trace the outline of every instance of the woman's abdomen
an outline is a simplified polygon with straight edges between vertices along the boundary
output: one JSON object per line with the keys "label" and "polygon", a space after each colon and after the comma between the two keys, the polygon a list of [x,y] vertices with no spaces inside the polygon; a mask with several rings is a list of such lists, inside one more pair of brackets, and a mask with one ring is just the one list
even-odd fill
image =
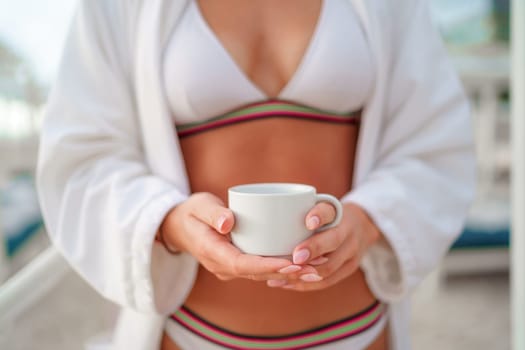
{"label": "woman's abdomen", "polygon": [[353,160],[358,129],[356,125],[343,125],[288,119],[274,119],[252,121],[228,126],[181,139],[181,143],[192,192],[206,191],[214,193],[226,201],[228,187],[242,183],[265,182],[290,182],[305,183],[315,186],[319,192],[324,192],[339,196],[347,192],[351,187]]}
{"label": "woman's abdomen", "polygon": [[[237,124],[181,139],[181,143],[192,192],[211,192],[227,202],[227,189],[231,186],[245,183],[266,182],[291,182],[308,184],[316,187],[318,192],[329,193],[340,197],[351,189],[353,166],[358,134],[358,125],[344,125],[289,119],[274,118]],[[201,267],[195,285],[186,302],[188,307],[204,318],[225,328],[242,333],[264,335],[295,332],[325,324],[357,312],[371,304],[374,298],[367,286],[360,270],[334,286],[320,291],[308,292],[297,292],[267,287],[265,283],[245,280],[221,281]]]}

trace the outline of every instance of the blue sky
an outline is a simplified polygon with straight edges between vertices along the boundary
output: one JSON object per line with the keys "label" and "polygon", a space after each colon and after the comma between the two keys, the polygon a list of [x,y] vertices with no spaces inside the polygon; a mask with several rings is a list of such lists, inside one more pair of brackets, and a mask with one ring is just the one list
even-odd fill
{"label": "blue sky", "polygon": [[0,40],[4,41],[34,68],[34,72],[39,80],[46,85],[53,79],[60,59],[62,46],[70,21],[75,9],[76,0],[0,0]]}

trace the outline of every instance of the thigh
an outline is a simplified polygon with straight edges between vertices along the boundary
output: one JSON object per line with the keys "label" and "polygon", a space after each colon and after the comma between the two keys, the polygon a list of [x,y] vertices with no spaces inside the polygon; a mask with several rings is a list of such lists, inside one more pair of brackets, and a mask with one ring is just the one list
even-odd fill
{"label": "thigh", "polygon": [[173,342],[173,341],[165,331],[162,338],[160,350],[182,350],[178,345]]}
{"label": "thigh", "polygon": [[387,323],[380,334],[378,336],[373,342],[374,343],[370,344],[366,350],[388,350],[389,348],[388,336],[389,336],[388,328],[388,323]]}

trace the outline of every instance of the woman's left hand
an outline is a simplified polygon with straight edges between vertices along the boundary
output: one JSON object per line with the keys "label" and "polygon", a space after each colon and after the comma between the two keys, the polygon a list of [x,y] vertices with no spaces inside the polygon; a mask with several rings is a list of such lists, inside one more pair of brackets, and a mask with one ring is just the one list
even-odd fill
{"label": "woman's left hand", "polygon": [[[292,279],[285,279],[287,284],[281,279],[279,283],[268,281],[268,285],[292,290],[303,291],[319,290],[332,286],[355,272],[359,266],[362,257],[368,248],[381,237],[381,233],[364,210],[354,203],[345,203],[343,207],[343,217],[339,225],[331,229],[314,234],[295,248],[293,254],[293,261],[295,265],[303,266],[304,273],[299,272]],[[322,202],[313,207],[306,217],[305,224],[310,229],[314,230],[334,220],[335,216],[335,209],[329,204]],[[312,270],[308,265],[314,267],[317,274],[311,272]]]}

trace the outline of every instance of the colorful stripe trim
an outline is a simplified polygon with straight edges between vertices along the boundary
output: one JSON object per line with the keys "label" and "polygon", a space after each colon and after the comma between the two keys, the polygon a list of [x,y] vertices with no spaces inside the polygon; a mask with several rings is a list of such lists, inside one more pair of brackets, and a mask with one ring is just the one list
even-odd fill
{"label": "colorful stripe trim", "polygon": [[384,314],[386,310],[386,306],[378,301],[371,306],[355,315],[315,329],[304,332],[289,335],[279,336],[256,336],[244,335],[229,331],[215,325],[203,319],[184,306],[171,316],[172,319],[190,331],[216,344],[232,349],[246,350],[253,349],[302,349],[335,341],[353,336],[365,331],[378,322]]}
{"label": "colorful stripe trim", "polygon": [[360,111],[358,111],[342,114],[338,114],[282,100],[270,100],[259,102],[242,107],[217,117],[211,118],[203,122],[181,124],[177,125],[177,130],[179,137],[183,137],[231,124],[273,117],[281,117],[301,119],[306,119],[314,121],[319,121],[346,124],[355,124],[359,123]]}

